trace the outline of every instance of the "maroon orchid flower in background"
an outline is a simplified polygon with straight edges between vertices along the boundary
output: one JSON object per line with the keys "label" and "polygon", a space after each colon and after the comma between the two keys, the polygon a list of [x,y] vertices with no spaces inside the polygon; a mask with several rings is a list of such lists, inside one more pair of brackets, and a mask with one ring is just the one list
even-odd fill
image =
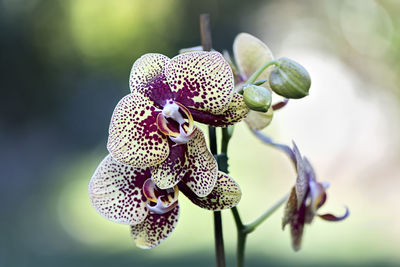
{"label": "maroon orchid flower in background", "polygon": [[326,201],[327,197],[326,190],[328,188],[329,184],[325,182],[318,182],[313,168],[307,158],[302,157],[295,143],[293,141],[293,152],[296,160],[297,178],[296,183],[291,192],[287,203],[285,209],[282,224],[283,230],[288,223],[290,225],[292,241],[292,246],[295,251],[300,249],[305,224],[310,224],[315,216],[328,221],[340,221],[345,219],[349,215],[349,211],[346,207],[346,211],[344,215],[339,217],[331,214],[318,214],[317,211]]}
{"label": "maroon orchid flower in background", "polygon": [[292,160],[296,168],[297,174],[296,184],[293,187],[291,191],[286,205],[282,222],[283,230],[288,223],[290,226],[293,249],[296,251],[300,249],[305,224],[310,224],[313,220],[315,216],[328,221],[339,221],[343,220],[349,216],[349,211],[347,207],[344,216],[337,216],[330,214],[318,214],[317,211],[326,202],[327,198],[326,190],[330,185],[326,182],[318,182],[313,168],[308,159],[302,156],[294,141],[293,144],[293,149],[286,145],[276,143],[270,138],[257,131],[252,132],[261,140],[266,143],[270,144],[286,153]]}
{"label": "maroon orchid flower in background", "polygon": [[130,78],[131,94],[127,95],[119,102],[114,111],[109,130],[108,149],[113,158],[123,164],[138,167],[150,167],[153,181],[161,190],[173,187],[183,180],[188,187],[199,197],[207,196],[212,190],[217,179],[217,163],[207,148],[203,133],[194,125],[194,121],[216,126],[229,126],[239,121],[247,115],[248,111],[242,96],[234,92],[234,81],[231,69],[220,53],[216,52],[193,52],[180,55],[170,59],[160,54],[147,54],[138,59],[133,65]]}
{"label": "maroon orchid flower in background", "polygon": [[218,172],[216,182],[211,193],[204,197],[199,197],[191,191],[189,187],[182,181],[177,185],[171,188],[163,190],[156,186],[152,179],[151,169],[147,167],[142,168],[125,165],[118,162],[109,154],[99,165],[89,183],[89,193],[92,204],[97,211],[106,218],[114,222],[122,224],[130,225],[131,233],[132,237],[135,241],[137,246],[141,248],[153,248],[169,236],[176,226],[179,216],[179,210],[178,197],[179,189],[194,203],[202,208],[215,211],[230,208],[237,205],[241,197],[241,192],[237,183],[231,178],[223,172]]}

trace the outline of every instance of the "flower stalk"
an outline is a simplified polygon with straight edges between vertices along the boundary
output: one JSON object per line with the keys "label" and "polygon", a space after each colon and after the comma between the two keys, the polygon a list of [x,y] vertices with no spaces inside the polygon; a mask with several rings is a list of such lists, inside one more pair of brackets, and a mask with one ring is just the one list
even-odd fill
{"label": "flower stalk", "polygon": [[251,223],[247,224],[243,224],[238,210],[235,206],[231,209],[235,222],[237,229],[237,252],[236,257],[237,263],[236,267],[240,267],[244,266],[244,262],[245,248],[246,243],[247,235],[252,232],[262,223],[268,218],[283,204],[287,201],[288,193],[278,201],[266,211],[258,218]]}
{"label": "flower stalk", "polygon": [[[286,202],[288,198],[288,194],[287,194],[279,200],[259,217],[251,223],[247,224],[243,224],[238,209],[235,207],[231,208],[237,230],[237,241],[236,262],[236,266],[240,267],[244,266],[245,248],[247,237],[248,234],[252,232],[261,224],[273,214],[280,206]],[[218,156],[218,166],[228,166],[227,159],[228,161],[227,152],[228,146],[231,136],[229,132],[229,128],[222,128],[222,132],[221,153],[219,158]],[[228,169],[222,171],[228,173]]]}
{"label": "flower stalk", "polygon": [[246,81],[246,84],[252,84],[256,82],[258,77],[259,77],[264,70],[273,65],[276,66],[280,65],[279,64],[279,62],[275,60],[271,60],[267,62],[258,69],[257,70],[257,71],[253,73],[251,77]]}
{"label": "flower stalk", "polygon": [[273,205],[267,210],[258,218],[251,223],[244,226],[244,232],[247,234],[253,231],[262,223],[268,218],[283,204],[287,201],[289,194],[287,194],[284,196]]}

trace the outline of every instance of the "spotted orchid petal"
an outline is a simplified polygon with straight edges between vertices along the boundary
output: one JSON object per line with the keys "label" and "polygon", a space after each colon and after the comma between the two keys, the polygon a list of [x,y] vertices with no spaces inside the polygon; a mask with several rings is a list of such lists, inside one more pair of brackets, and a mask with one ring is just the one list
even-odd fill
{"label": "spotted orchid petal", "polygon": [[140,94],[145,96],[149,98],[158,108],[162,108],[165,104],[168,99],[173,99],[173,94],[168,84],[164,73],[167,65],[169,64],[170,60],[169,58],[163,55],[154,53],[144,55],[135,61],[132,68],[130,76],[130,89],[133,94]]}
{"label": "spotted orchid petal", "polygon": [[299,208],[297,208],[297,196],[295,187],[293,187],[286,205],[282,222],[282,228],[285,228],[286,224],[290,224],[290,231],[292,242],[292,246],[295,251],[297,251],[300,249],[304,228],[305,223],[311,223],[315,215],[310,206],[306,206],[305,202],[301,203]]}
{"label": "spotted orchid petal", "polygon": [[118,161],[125,164],[140,167],[154,166],[164,161],[169,156],[169,149],[167,139],[158,129],[156,123],[157,116],[161,111],[154,107],[153,102],[148,98],[137,93],[133,93],[124,97],[117,105],[113,113],[109,130],[109,135],[107,147],[111,155]]}
{"label": "spotted orchid petal", "polygon": [[297,199],[297,207],[299,208],[301,204],[304,200],[308,192],[309,188],[309,178],[306,172],[306,166],[298,148],[296,144],[293,141],[293,151],[295,156],[296,162],[297,173],[296,186],[295,184]]}
{"label": "spotted orchid petal", "polygon": [[146,168],[138,168],[121,164],[116,161],[111,155],[108,155],[100,164],[91,178],[89,185],[89,193],[92,204],[99,214],[112,221],[123,224],[135,224],[140,223],[145,219],[148,214],[148,210],[146,206],[146,198],[142,192],[142,187],[146,179],[151,177],[150,169]]}
{"label": "spotted orchid petal", "polygon": [[145,220],[139,224],[131,225],[131,235],[135,242],[138,247],[145,249],[149,249],[154,247],[160,244],[164,240],[168,237],[175,228],[178,221],[179,215],[179,205],[176,205],[175,208],[168,212],[163,214],[158,214],[151,212],[149,214]]}
{"label": "spotted orchid petal", "polygon": [[227,127],[236,123],[240,121],[248,115],[249,110],[244,101],[243,96],[235,92],[227,109],[222,114],[216,115],[201,111],[193,109],[190,110],[193,117],[196,121],[209,125],[217,127]]}
{"label": "spotted orchid petal", "polygon": [[284,215],[282,219],[282,229],[284,229],[287,224],[290,223],[291,220],[297,209],[297,198],[295,188],[293,187],[290,194],[284,210]]}
{"label": "spotted orchid petal", "polygon": [[290,225],[290,229],[292,241],[292,246],[295,251],[298,251],[301,247],[301,243],[304,230],[305,218],[305,213],[306,207],[305,205],[301,205],[299,209],[296,213],[294,213],[291,219]]}
{"label": "spotted orchid petal", "polygon": [[[236,36],[234,41],[233,48],[234,57],[240,72],[246,80],[263,65],[267,62],[273,59],[273,55],[267,45],[257,38],[247,33],[241,33]],[[268,67],[258,78],[258,80],[269,80],[269,74],[272,70],[272,67]],[[262,86],[268,88],[268,83],[264,83]]]}
{"label": "spotted orchid petal", "polygon": [[222,172],[218,172],[217,182],[211,193],[204,197],[199,197],[190,190],[185,183],[179,183],[178,186],[181,192],[187,196],[193,203],[202,208],[215,211],[232,208],[238,204],[241,198],[241,191],[239,185],[230,177],[226,174]]}
{"label": "spotted orchid petal", "polygon": [[225,112],[221,115],[225,117],[225,119],[221,120],[221,126],[219,127],[226,127],[238,122],[245,118],[249,112],[249,110],[247,106],[244,101],[243,96],[237,93],[234,93],[231,101],[229,104],[228,109],[224,111]]}
{"label": "spotted orchid petal", "polygon": [[165,72],[164,70],[170,59],[162,54],[150,53],[144,55],[135,61],[133,65],[131,70],[129,84],[130,82],[130,88],[132,93],[138,92],[144,95],[148,94],[149,88],[149,84],[155,79]]}
{"label": "spotted orchid petal", "polygon": [[212,114],[220,114],[227,109],[232,98],[234,83],[233,74],[228,64],[220,53],[216,52],[190,52],[182,54],[172,58],[165,71],[165,75],[168,83],[175,95],[175,100],[188,108],[195,109],[208,112]]}
{"label": "spotted orchid petal", "polygon": [[200,129],[196,128],[193,137],[187,144],[188,153],[187,154],[189,163],[186,169],[186,173],[182,180],[187,186],[191,190],[198,196],[201,197],[207,196],[213,189],[217,180],[218,167],[216,161],[206,145],[206,141],[203,133]]}
{"label": "spotted orchid petal", "polygon": [[254,130],[261,130],[268,126],[272,121],[273,117],[273,109],[269,108],[267,112],[259,112],[251,110],[249,112],[247,116],[244,120],[249,127]]}
{"label": "spotted orchid petal", "polygon": [[187,145],[177,145],[171,141],[169,141],[169,147],[170,153],[167,159],[160,164],[151,168],[152,170],[152,176],[153,180],[157,186],[161,189],[165,189],[170,188],[174,186],[182,179],[186,172],[186,169],[189,163],[186,156],[187,152]]}
{"label": "spotted orchid petal", "polygon": [[285,207],[284,214],[282,221],[282,228],[283,230],[288,223],[290,226],[290,230],[292,242],[292,246],[295,251],[299,250],[301,246],[301,243],[304,229],[304,225],[306,220],[306,216],[307,208],[302,202],[298,210],[297,205],[297,197],[295,187],[293,187]]}

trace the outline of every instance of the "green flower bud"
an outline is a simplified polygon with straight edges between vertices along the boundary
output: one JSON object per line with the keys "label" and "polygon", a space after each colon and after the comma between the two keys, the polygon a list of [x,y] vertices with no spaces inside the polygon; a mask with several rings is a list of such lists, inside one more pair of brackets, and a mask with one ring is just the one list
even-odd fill
{"label": "green flower bud", "polygon": [[251,84],[251,85],[244,87],[243,92],[244,101],[248,108],[255,111],[263,112],[267,112],[271,104],[272,99],[271,96],[271,92],[267,89],[263,87]]}
{"label": "green flower bud", "polygon": [[270,88],[276,93],[284,97],[289,98],[298,99],[307,96],[311,85],[311,80],[309,75],[306,69],[302,66],[296,62],[290,59],[284,57],[278,60],[279,64],[270,74],[269,79]]}

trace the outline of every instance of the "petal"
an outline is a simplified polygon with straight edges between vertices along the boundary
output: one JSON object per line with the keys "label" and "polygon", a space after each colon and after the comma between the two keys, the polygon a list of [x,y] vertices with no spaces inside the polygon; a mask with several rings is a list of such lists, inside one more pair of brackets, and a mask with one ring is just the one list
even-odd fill
{"label": "petal", "polygon": [[295,213],[290,222],[290,226],[292,242],[292,246],[295,251],[298,251],[301,247],[301,243],[304,230],[305,218],[305,209],[306,209],[305,205],[302,205],[299,210]]}
{"label": "petal", "polygon": [[[198,46],[196,46],[187,48],[183,48],[179,50],[179,54],[188,53],[188,52],[203,51],[203,47],[200,45]],[[216,51],[213,49],[211,49],[211,51]]]}
{"label": "petal", "polygon": [[226,127],[234,124],[240,121],[248,115],[249,110],[244,101],[243,96],[235,92],[229,105],[227,110],[225,110],[222,114],[218,115],[211,114],[206,112],[193,109],[189,109],[194,119],[199,122],[218,127]]}
{"label": "petal", "polygon": [[169,140],[170,153],[167,159],[160,164],[152,168],[152,177],[157,186],[161,189],[165,189],[170,188],[176,185],[183,177],[186,172],[186,169],[188,165],[187,156],[186,158],[187,150],[187,145],[177,145]]}
{"label": "petal", "polygon": [[249,110],[247,106],[244,101],[243,96],[237,93],[234,93],[231,101],[229,104],[228,109],[223,112],[222,114],[225,118],[222,122],[224,127],[232,125],[240,121],[244,118],[246,117],[249,112]]}
{"label": "petal", "polygon": [[340,216],[336,216],[332,214],[326,214],[318,215],[320,218],[328,221],[339,221],[343,220],[348,217],[350,213],[348,207],[346,207],[346,210],[344,215]]}
{"label": "petal", "polygon": [[182,193],[184,193],[193,203],[202,208],[215,211],[232,208],[238,204],[241,198],[241,191],[239,185],[230,177],[226,174],[222,172],[218,172],[217,182],[211,193],[204,197],[199,197],[195,194],[187,187],[185,183],[179,183],[178,186]]}
{"label": "petal", "polygon": [[310,181],[316,181],[316,177],[315,172],[311,164],[307,158],[305,156],[303,160],[303,164],[306,174],[307,172],[307,176],[308,176]]}
{"label": "petal", "polygon": [[[222,53],[225,59],[228,63],[232,71],[234,78],[234,91],[237,92],[239,91],[235,89],[240,89],[243,85],[244,84],[243,82],[245,81],[240,73],[237,68],[228,51],[224,49]],[[240,86],[239,88],[237,87]]]}
{"label": "petal", "polygon": [[308,224],[311,224],[316,214],[312,208],[310,204],[309,206],[307,201],[307,207],[306,205],[305,213],[304,218],[305,216],[304,222]]}
{"label": "petal", "polygon": [[132,67],[130,75],[130,88],[132,93],[138,92],[142,94],[146,94],[148,87],[147,85],[161,74],[163,74],[165,67],[169,63],[170,59],[162,54],[149,53],[144,55],[135,61]]}
{"label": "petal", "polygon": [[115,108],[111,121],[109,131],[109,135],[107,147],[111,155],[118,161],[125,164],[140,167],[154,166],[164,161],[168,156],[169,152],[168,143],[166,137],[158,131],[156,123],[156,118],[160,111],[153,106],[153,102],[146,97],[139,94],[129,94],[122,99]]}
{"label": "petal", "polygon": [[297,202],[298,209],[303,201],[304,201],[309,189],[309,179],[307,173],[306,175],[305,165],[304,161],[297,146],[293,140],[293,151],[295,156],[296,162],[297,174],[296,185],[295,185],[298,204]]}
{"label": "petal", "polygon": [[[272,53],[265,43],[253,36],[247,33],[241,33],[236,36],[234,41],[233,48],[234,57],[238,66],[240,73],[247,79],[259,68],[267,62],[273,59]],[[269,73],[272,71],[273,67],[271,66],[264,71],[258,78],[258,80],[269,80]],[[261,86],[268,88],[269,83],[265,83]]]}
{"label": "petal", "polygon": [[265,135],[258,131],[254,130],[251,131],[263,142],[273,146],[278,149],[287,154],[287,156],[289,156],[293,163],[296,164],[296,159],[293,150],[288,146],[287,145],[274,142],[270,137]]}
{"label": "petal", "polygon": [[251,129],[256,130],[261,130],[268,126],[271,122],[273,118],[273,112],[272,108],[269,108],[267,112],[259,112],[251,110],[248,115],[244,120]]}
{"label": "petal", "polygon": [[309,185],[310,192],[309,196],[311,197],[311,201],[310,206],[313,213],[315,213],[320,206],[321,208],[322,204],[321,203],[325,202],[326,198],[326,196],[325,189],[321,183],[317,183],[316,181],[312,180],[310,180]]}
{"label": "petal", "polygon": [[284,214],[282,220],[282,229],[284,229],[286,225],[290,222],[295,213],[297,209],[297,199],[296,195],[295,188],[293,187],[290,194],[287,202],[285,207]]}
{"label": "petal", "polygon": [[112,221],[123,224],[136,224],[141,222],[146,218],[148,211],[146,204],[146,198],[141,191],[144,183],[151,175],[149,168],[138,168],[121,164],[111,157],[109,154],[100,164],[93,175],[89,184],[89,193],[92,205],[104,217]]}
{"label": "petal", "polygon": [[165,73],[169,85],[172,91],[176,93],[175,100],[186,106],[186,107],[208,112],[214,114],[219,114],[227,109],[232,97],[234,82],[232,72],[228,64],[220,53],[216,52],[206,52],[190,52],[179,55],[172,59],[166,69]]}
{"label": "petal", "polygon": [[167,100],[174,98],[172,91],[171,91],[164,74],[166,66],[169,64],[170,60],[169,58],[163,55],[159,54],[146,54],[137,60],[133,65],[130,76],[130,88],[132,93],[136,94],[140,94],[145,96],[149,98],[156,104],[158,108],[162,108]]}
{"label": "petal", "polygon": [[193,137],[187,144],[189,165],[188,165],[186,173],[182,180],[197,196],[202,197],[206,196],[211,193],[214,187],[217,180],[218,167],[216,161],[206,145],[206,141],[203,133],[200,129],[196,128]]}
{"label": "petal", "polygon": [[139,248],[148,249],[152,248],[160,244],[164,240],[168,237],[175,228],[178,221],[179,215],[179,204],[174,209],[166,213],[162,214],[158,214],[151,212],[149,214],[145,220],[142,223],[131,226],[131,234],[136,244]]}

